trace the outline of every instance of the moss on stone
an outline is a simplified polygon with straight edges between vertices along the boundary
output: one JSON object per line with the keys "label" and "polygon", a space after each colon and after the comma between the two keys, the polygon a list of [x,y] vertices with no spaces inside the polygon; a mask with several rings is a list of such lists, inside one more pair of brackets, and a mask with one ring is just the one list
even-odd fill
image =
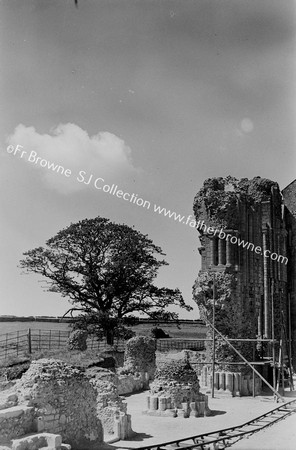
{"label": "moss on stone", "polygon": [[238,203],[239,199],[244,198],[248,204],[256,208],[263,201],[268,199],[270,195],[272,187],[279,188],[277,183],[266,178],[256,177],[250,180],[246,178],[239,179],[229,176],[224,178],[220,177],[216,178],[210,178],[205,181],[203,186],[196,195],[194,199],[193,210],[195,215],[196,221],[200,220],[204,220],[208,226],[235,229],[238,227],[240,217],[239,212]]}
{"label": "moss on stone", "polygon": [[[252,329],[252,325],[244,310],[242,310],[241,306],[236,300],[237,296],[235,294],[237,283],[236,275],[222,272],[215,274],[215,327],[227,338],[253,337]],[[193,297],[199,308],[201,319],[206,320],[212,323],[213,319],[213,273],[201,272],[195,282],[193,289]],[[241,361],[238,355],[223,341],[217,341],[215,354],[216,360],[231,362]],[[244,354],[245,357],[252,359],[252,345],[241,343],[236,343],[235,347]],[[208,361],[212,359],[212,343],[206,343],[206,353]],[[210,327],[207,333],[207,338],[212,338],[212,330]],[[221,367],[230,369],[230,366],[221,366]]]}
{"label": "moss on stone", "polygon": [[147,336],[137,336],[128,340],[126,343],[124,366],[123,370],[128,369],[129,373],[141,372],[145,372],[154,373],[156,356],[155,353],[156,349],[155,344],[155,340]]}
{"label": "moss on stone", "polygon": [[188,361],[180,360],[174,360],[166,363],[156,370],[155,375],[155,380],[160,380],[175,381],[179,383],[191,383],[193,384],[198,382],[198,379],[196,373]]}

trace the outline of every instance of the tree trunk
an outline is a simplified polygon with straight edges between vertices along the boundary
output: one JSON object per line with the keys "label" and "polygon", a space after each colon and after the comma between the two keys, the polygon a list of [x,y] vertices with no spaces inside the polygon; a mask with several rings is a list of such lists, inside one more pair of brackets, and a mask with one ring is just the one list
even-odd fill
{"label": "tree trunk", "polygon": [[107,330],[106,335],[106,340],[108,345],[113,345],[114,343],[114,334],[113,330]]}

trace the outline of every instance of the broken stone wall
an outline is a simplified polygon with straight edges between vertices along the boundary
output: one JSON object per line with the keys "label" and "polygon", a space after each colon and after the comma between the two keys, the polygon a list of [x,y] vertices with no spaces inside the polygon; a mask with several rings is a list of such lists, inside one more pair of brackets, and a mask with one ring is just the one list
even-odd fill
{"label": "broken stone wall", "polygon": [[142,390],[147,387],[149,379],[150,378],[143,379],[143,377],[140,373],[139,375],[134,374],[130,374],[122,375],[124,374],[119,374],[118,379],[118,391],[119,395],[125,395],[141,391]]}
{"label": "broken stone wall", "polygon": [[126,342],[125,354],[124,359],[124,365],[120,373],[123,374],[134,374],[138,373],[142,375],[142,380],[148,388],[148,380],[153,379],[156,368],[156,347],[155,340],[147,336],[137,336],[130,339]]}
{"label": "broken stone wall", "polygon": [[200,416],[209,415],[210,411],[208,407],[208,400],[206,395],[200,393],[199,381],[195,371],[191,366],[188,361],[180,360],[173,360],[164,364],[156,370],[154,381],[150,384],[150,391],[147,397],[147,403],[145,413],[149,415],[169,416],[173,417],[180,416],[187,417],[191,414],[196,417]]}
{"label": "broken stone wall", "polygon": [[95,389],[90,383],[83,370],[69,366],[63,362],[55,360],[42,359],[37,361],[33,361],[29,369],[18,384],[18,393],[19,403],[25,404],[30,407],[34,407],[34,419],[36,431],[40,432],[59,433],[65,442],[71,445],[73,449],[89,449],[98,447],[103,441],[103,430],[102,425],[96,414],[96,402],[97,394]]}
{"label": "broken stone wall", "polygon": [[131,416],[127,412],[127,405],[119,395],[118,388],[118,376],[113,372],[107,369],[101,368],[90,368],[87,372],[90,382],[94,387],[97,393],[97,415],[103,426],[104,434],[110,441],[110,438],[119,439],[125,439],[132,436],[131,421]]}
{"label": "broken stone wall", "polygon": [[10,444],[8,443],[13,439],[22,436],[33,431],[34,429],[34,408],[26,406],[15,406],[0,410],[0,445]]}

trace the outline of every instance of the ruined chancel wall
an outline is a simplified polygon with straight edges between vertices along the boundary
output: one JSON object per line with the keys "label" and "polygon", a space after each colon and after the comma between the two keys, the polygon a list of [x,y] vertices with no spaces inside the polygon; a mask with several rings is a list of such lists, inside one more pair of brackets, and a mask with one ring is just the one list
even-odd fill
{"label": "ruined chancel wall", "polygon": [[295,372],[296,368],[296,179],[286,187],[282,192],[284,204],[284,217],[287,233],[287,249],[288,263],[287,267],[288,273],[288,296],[287,300],[288,316],[289,318],[287,326],[287,331],[288,337],[291,333],[291,345],[292,361]]}
{"label": "ruined chancel wall", "polygon": [[[257,246],[264,251],[268,250],[279,255],[287,256],[287,232],[282,212],[282,196],[277,183],[267,179],[256,177],[251,180],[245,178],[240,180],[230,177],[225,178],[214,178],[206,180],[194,200],[194,211],[196,220],[199,224],[200,241],[201,245],[199,249],[202,261],[202,266],[194,287],[194,295],[201,312],[212,321],[212,290],[208,288],[210,279],[215,275],[217,282],[216,300],[218,329],[230,338],[240,337],[249,338],[272,338],[272,308],[274,315],[274,330],[276,339],[280,339],[282,318],[287,325],[287,265],[264,256],[254,251]],[[237,345],[249,360],[264,355],[270,356],[271,348],[263,347],[258,343],[256,347],[241,344]],[[232,352],[226,347],[220,351],[221,358],[226,358]],[[246,249],[234,242],[239,239],[251,245]],[[224,238],[226,234],[237,237],[232,243]],[[215,229],[224,231],[220,235],[212,233]],[[207,228],[213,226],[213,231]]]}

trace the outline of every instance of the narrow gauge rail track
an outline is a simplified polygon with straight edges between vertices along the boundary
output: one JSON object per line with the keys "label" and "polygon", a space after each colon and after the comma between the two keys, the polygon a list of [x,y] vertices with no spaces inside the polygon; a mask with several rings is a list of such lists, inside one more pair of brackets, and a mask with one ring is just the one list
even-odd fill
{"label": "narrow gauge rail track", "polygon": [[296,411],[296,399],[295,399],[282,404],[268,412],[240,425],[202,434],[149,446],[139,447],[132,450],[175,450],[179,448],[183,450],[187,449],[202,450],[221,450],[229,447],[242,438],[247,435],[250,435],[263,429],[283,419]]}

